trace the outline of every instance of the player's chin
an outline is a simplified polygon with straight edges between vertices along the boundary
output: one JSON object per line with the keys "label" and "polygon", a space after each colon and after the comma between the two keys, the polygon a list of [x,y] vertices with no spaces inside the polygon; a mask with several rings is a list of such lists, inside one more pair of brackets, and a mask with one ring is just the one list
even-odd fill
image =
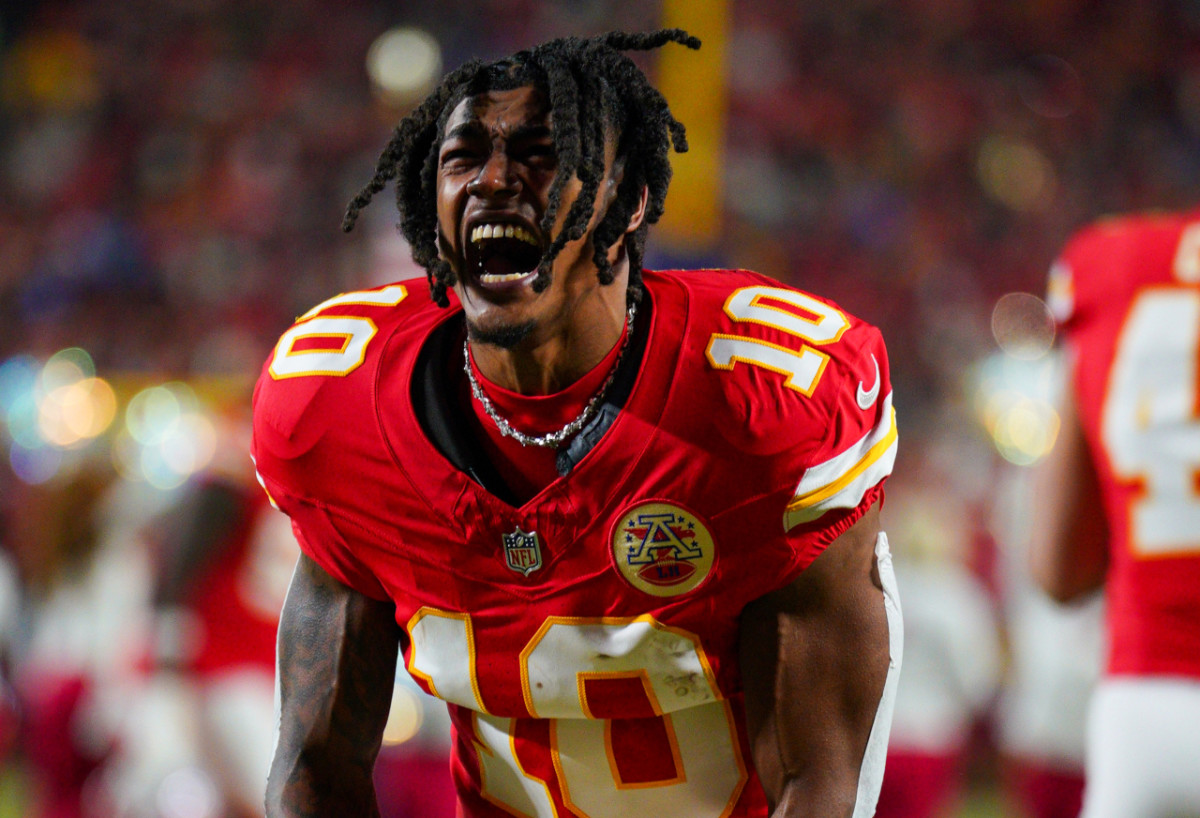
{"label": "player's chin", "polygon": [[469,268],[470,272],[460,282],[458,294],[463,305],[469,337],[473,342],[489,344],[508,349],[516,348],[533,333],[536,323],[534,319],[549,279],[539,281],[536,269],[527,272],[497,274]]}
{"label": "player's chin", "polygon": [[508,322],[499,321],[477,322],[468,318],[466,323],[468,337],[473,343],[490,345],[505,349],[514,349],[532,335],[536,325],[533,320]]}

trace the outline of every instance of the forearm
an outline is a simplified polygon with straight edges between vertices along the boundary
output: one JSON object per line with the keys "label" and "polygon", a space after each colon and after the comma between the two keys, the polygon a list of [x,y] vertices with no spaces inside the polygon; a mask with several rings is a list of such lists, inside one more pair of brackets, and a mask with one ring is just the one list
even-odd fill
{"label": "forearm", "polygon": [[842,780],[832,775],[804,776],[791,779],[785,784],[770,814],[770,818],[850,818],[854,815],[856,786],[854,781],[848,779]]}
{"label": "forearm", "polygon": [[272,818],[296,818],[337,814],[378,816],[372,777],[393,690],[399,634],[390,605],[367,598],[336,583],[307,558],[301,558],[280,622],[278,644],[281,709],[280,730],[267,788],[267,814]]}
{"label": "forearm", "polygon": [[[846,621],[847,629],[835,637],[821,640],[823,644],[802,650],[803,658],[793,654],[793,661],[776,676],[781,699],[778,752],[779,773],[775,790],[773,818],[823,818],[874,814],[863,810],[860,800],[869,799],[872,808],[877,797],[896,679],[890,678],[889,625],[883,613],[884,604],[881,598],[873,606],[874,612],[863,611]],[[806,672],[801,680],[790,671],[802,660],[814,669],[821,668],[820,677]],[[780,621],[780,629],[785,634],[794,628],[794,622]],[[810,702],[785,703],[802,696]]]}
{"label": "forearm", "polygon": [[1073,601],[1102,587],[1108,568],[1108,532],[1099,480],[1072,397],[1068,392],[1060,404],[1060,430],[1053,449],[1033,474],[1031,540],[1029,550],[1030,572],[1035,582],[1049,595],[1060,602]]}
{"label": "forearm", "polygon": [[309,752],[295,746],[278,748],[272,765],[266,796],[266,815],[270,818],[315,818],[333,815],[358,815],[376,818],[380,815],[375,795],[370,766],[359,763],[348,764],[319,749]]}
{"label": "forearm", "polygon": [[877,509],[873,511],[829,549],[792,585],[748,608],[743,618],[742,663],[748,721],[754,760],[775,817],[825,818],[871,815],[878,792],[902,650],[902,626],[886,540],[880,540],[876,562]]}

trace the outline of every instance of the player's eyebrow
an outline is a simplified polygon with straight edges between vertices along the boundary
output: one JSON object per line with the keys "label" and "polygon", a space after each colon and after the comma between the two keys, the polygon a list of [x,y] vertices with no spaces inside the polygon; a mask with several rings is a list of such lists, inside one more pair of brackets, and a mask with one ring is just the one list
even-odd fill
{"label": "player's eyebrow", "polygon": [[535,141],[541,139],[551,138],[552,134],[551,128],[544,124],[524,124],[514,129],[508,136],[509,141]]}
{"label": "player's eyebrow", "polygon": [[446,132],[443,138],[443,142],[458,138],[469,138],[481,136],[484,132],[484,128],[478,119],[473,119],[459,124]]}
{"label": "player's eyebrow", "polygon": [[[548,125],[541,123],[526,123],[516,127],[506,134],[507,141],[533,141],[541,139],[549,139],[552,135],[552,130]],[[444,142],[460,138],[470,139],[486,136],[486,130],[479,119],[472,119],[455,126],[447,131],[442,141]]]}

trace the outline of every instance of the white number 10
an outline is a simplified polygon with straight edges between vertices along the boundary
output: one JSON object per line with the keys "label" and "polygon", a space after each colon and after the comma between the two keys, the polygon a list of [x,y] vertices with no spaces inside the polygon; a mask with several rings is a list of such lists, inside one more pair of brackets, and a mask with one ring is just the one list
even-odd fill
{"label": "white number 10", "polygon": [[[812,395],[828,361],[828,356],[812,347],[836,342],[849,326],[849,321],[840,311],[803,293],[779,288],[755,286],[736,290],[725,303],[725,313],[736,321],[764,325],[797,337],[808,343],[795,350],[766,341],[745,336],[715,333],[711,336],[706,352],[707,359],[714,368],[732,370],[737,362],[755,365],[787,376],[786,386],[808,396]],[[810,319],[790,310],[769,305],[768,300],[780,302],[815,317]]]}
{"label": "white number 10", "polygon": [[[747,778],[729,703],[722,698],[697,636],[644,617],[630,618],[548,618],[520,654],[520,669],[526,708],[532,718],[550,718],[555,776],[571,814],[588,818],[685,814],[699,818],[720,818],[733,806]],[[474,634],[470,615],[423,608],[407,624],[412,646],[407,666],[412,675],[425,680],[436,695],[476,711],[473,721],[484,798],[517,815],[554,818],[558,815],[545,781],[525,772],[516,754],[514,742],[515,720],[488,713],[476,684]],[[620,679],[637,682],[668,737],[675,769],[673,777],[651,781],[625,781],[610,732],[610,722],[593,714],[588,698],[589,682]]]}
{"label": "white number 10", "polygon": [[[364,360],[367,346],[377,331],[375,323],[366,317],[350,315],[318,315],[338,306],[347,305],[362,305],[388,307],[398,305],[407,296],[406,287],[397,284],[366,291],[344,293],[329,299],[305,313],[292,327],[283,334],[276,346],[269,372],[274,379],[310,376],[344,376],[356,369]],[[320,339],[324,342],[316,347],[298,349],[296,345],[306,339]]]}

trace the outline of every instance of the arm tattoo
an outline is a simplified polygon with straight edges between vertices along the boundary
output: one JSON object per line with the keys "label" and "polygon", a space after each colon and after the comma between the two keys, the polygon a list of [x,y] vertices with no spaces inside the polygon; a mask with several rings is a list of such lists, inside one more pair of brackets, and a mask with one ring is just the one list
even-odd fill
{"label": "arm tattoo", "polygon": [[372,774],[391,700],[401,631],[394,619],[394,605],[369,598],[340,584],[307,557],[300,558],[279,625],[278,648],[281,701],[281,725],[267,790],[267,814],[273,818],[303,818],[335,814],[378,816]]}

